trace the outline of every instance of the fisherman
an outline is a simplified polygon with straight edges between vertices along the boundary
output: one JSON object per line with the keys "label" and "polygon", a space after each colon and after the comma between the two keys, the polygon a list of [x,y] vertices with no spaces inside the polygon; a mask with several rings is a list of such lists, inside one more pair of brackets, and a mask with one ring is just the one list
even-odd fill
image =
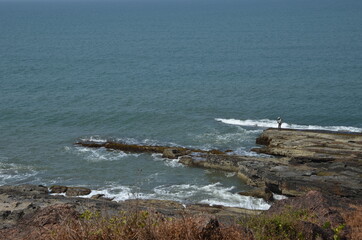
{"label": "fisherman", "polygon": [[281,117],[278,117],[277,120],[278,125],[278,129],[281,129],[282,121]]}

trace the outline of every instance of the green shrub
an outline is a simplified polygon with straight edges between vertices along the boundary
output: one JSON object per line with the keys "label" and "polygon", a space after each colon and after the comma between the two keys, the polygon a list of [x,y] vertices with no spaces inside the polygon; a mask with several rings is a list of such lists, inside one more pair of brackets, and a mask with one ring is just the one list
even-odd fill
{"label": "green shrub", "polygon": [[307,211],[301,210],[294,211],[292,210],[288,210],[280,214],[270,215],[260,215],[247,218],[248,219],[243,219],[240,223],[245,227],[252,232],[254,237],[259,240],[273,240],[302,239],[306,239],[305,234],[298,228],[298,224],[301,220],[305,220],[311,217]]}

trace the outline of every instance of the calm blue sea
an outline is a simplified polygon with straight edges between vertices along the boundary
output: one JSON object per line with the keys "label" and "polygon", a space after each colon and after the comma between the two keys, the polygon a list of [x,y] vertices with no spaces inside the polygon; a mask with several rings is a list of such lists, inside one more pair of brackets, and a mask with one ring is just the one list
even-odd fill
{"label": "calm blue sea", "polygon": [[284,127],[362,132],[362,0],[189,0],[86,1],[34,0],[12,1],[1,0],[0,5],[0,184],[60,184],[91,187],[94,194],[102,192],[119,200],[131,198],[153,198],[265,209],[269,206],[261,200],[238,196],[235,192],[249,189],[231,173],[184,167],[175,161],[162,159],[159,155],[135,154],[77,147],[73,144],[82,138],[103,141],[110,139],[131,143],[182,146],[206,149],[231,149],[235,154],[254,155],[250,150],[255,144],[255,139],[266,127],[275,127],[278,115],[284,119]]}

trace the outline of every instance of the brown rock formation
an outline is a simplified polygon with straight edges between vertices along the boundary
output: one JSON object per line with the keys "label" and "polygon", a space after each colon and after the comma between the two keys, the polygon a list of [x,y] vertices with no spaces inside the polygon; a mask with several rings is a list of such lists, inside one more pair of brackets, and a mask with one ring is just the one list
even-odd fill
{"label": "brown rock formation", "polygon": [[117,142],[113,142],[99,143],[89,141],[91,142],[77,142],[76,144],[81,146],[95,148],[99,148],[103,147],[107,149],[114,150],[118,150],[126,152],[139,153],[161,153],[166,158],[177,158],[181,156],[193,153],[206,154],[223,154],[224,152],[215,149],[208,151],[197,149],[191,149],[179,147],[158,146],[146,145],[126,144]]}
{"label": "brown rock formation", "polygon": [[81,187],[68,187],[66,191],[66,195],[69,196],[78,196],[87,195],[91,193],[91,190],[87,188]]}
{"label": "brown rock formation", "polygon": [[268,202],[272,202],[274,200],[273,197],[273,193],[269,190],[271,189],[265,188],[258,188],[249,191],[243,192],[239,192],[238,194],[245,196],[251,196],[257,198],[262,198],[266,201]]}
{"label": "brown rock formation", "polygon": [[275,193],[291,196],[300,196],[311,190],[317,190],[325,193],[354,198],[362,198],[362,183],[361,179],[362,173],[362,134],[356,133],[344,133],[325,131],[316,131],[279,129],[266,129],[257,140],[257,144],[262,144],[267,146],[253,150],[257,152],[277,156],[268,158],[229,155],[218,150],[204,151],[196,149],[192,149],[157,146],[148,146],[130,145],[112,142],[103,143],[83,142],[76,143],[86,147],[101,147],[132,152],[139,152],[162,153],[164,158],[180,158],[179,162],[189,166],[217,169],[234,172],[248,185],[260,188],[267,188]]}
{"label": "brown rock formation", "polygon": [[253,151],[272,155],[288,157],[308,161],[321,162],[325,162],[338,160],[347,161],[357,161],[361,162],[362,158],[362,133],[344,133],[328,131],[304,130],[280,129],[282,130],[274,129],[266,129],[256,141],[257,144],[265,145],[266,146]]}

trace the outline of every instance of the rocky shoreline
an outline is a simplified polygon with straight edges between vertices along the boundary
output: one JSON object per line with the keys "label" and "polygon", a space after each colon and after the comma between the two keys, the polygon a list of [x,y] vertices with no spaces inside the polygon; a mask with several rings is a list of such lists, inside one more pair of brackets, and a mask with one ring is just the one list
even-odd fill
{"label": "rocky shoreline", "polygon": [[[252,157],[231,155],[229,151],[212,150],[207,152],[202,150],[159,146],[148,146],[130,145],[114,142],[99,143],[95,142],[79,142],[75,144],[87,147],[102,147],[116,151],[135,152],[162,153],[164,158],[176,158],[181,163],[191,167],[211,168],[234,172],[247,184],[255,188],[251,191],[240,194],[263,198],[269,202],[273,201],[273,193],[286,195],[291,198],[273,203],[272,207],[261,214],[276,213],[284,211],[287,207],[312,210],[320,214],[321,221],[331,222],[335,225],[342,225],[348,223],[350,216],[362,216],[362,133],[351,134],[346,133],[319,131],[304,131],[285,129],[266,129],[256,141],[261,146],[253,151],[270,155],[273,157]],[[19,186],[0,186],[0,236],[7,236],[3,239],[30,239],[31,231],[42,231],[43,227],[52,224],[62,224],[62,214],[67,213],[75,217],[87,210],[100,212],[107,217],[123,211],[150,209],[166,216],[178,217],[186,214],[208,218],[216,217],[222,224],[230,224],[241,217],[259,214],[263,211],[258,211],[220,206],[211,206],[199,204],[184,205],[176,202],[163,200],[129,200],[122,202],[115,202],[100,195],[90,198],[81,198],[76,196],[89,194],[91,190],[83,188],[60,186],[45,187],[45,186],[23,185]],[[314,223],[310,223],[313,229],[326,239],[334,233],[329,230],[318,228]],[[361,227],[349,225],[343,232],[345,237],[351,236],[357,231],[362,231]]]}
{"label": "rocky shoreline", "polygon": [[[304,211],[307,217],[299,223],[304,232],[310,233],[311,239],[332,239],[336,234],[335,229],[341,226],[341,230],[338,234],[338,239],[359,239],[355,236],[361,236],[362,206],[361,201],[337,196],[323,194],[316,191],[311,191],[302,196],[276,201],[268,211],[260,211],[220,206],[212,206],[201,204],[184,205],[173,201],[161,200],[144,200],[138,199],[121,202],[115,202],[100,196],[94,199],[51,194],[52,190],[44,186],[28,185],[18,186],[0,186],[0,239],[28,239],[48,239],[49,235],[60,227],[72,220],[80,220],[83,213],[98,213],[104,217],[118,216],[122,212],[133,212],[145,211],[152,212],[165,218],[200,217],[205,220],[205,224],[216,218],[219,226],[237,225],[244,219],[251,216],[259,215],[267,216],[283,214],[290,212]],[[79,188],[70,188],[73,193]],[[59,190],[59,185],[54,187]]]}
{"label": "rocky shoreline", "polygon": [[263,147],[253,149],[254,152],[267,154],[273,157],[254,157],[231,155],[229,151],[212,150],[208,151],[175,147],[132,145],[115,142],[98,143],[94,142],[79,142],[75,144],[86,147],[99,148],[103,147],[110,150],[118,150],[130,152],[162,153],[164,158],[178,158],[180,163],[192,167],[212,168],[236,173],[248,185],[279,194],[290,196],[300,196],[311,190],[317,190],[329,194],[358,199],[362,198],[362,133],[346,133],[326,131],[281,129],[266,129],[255,141]]}

